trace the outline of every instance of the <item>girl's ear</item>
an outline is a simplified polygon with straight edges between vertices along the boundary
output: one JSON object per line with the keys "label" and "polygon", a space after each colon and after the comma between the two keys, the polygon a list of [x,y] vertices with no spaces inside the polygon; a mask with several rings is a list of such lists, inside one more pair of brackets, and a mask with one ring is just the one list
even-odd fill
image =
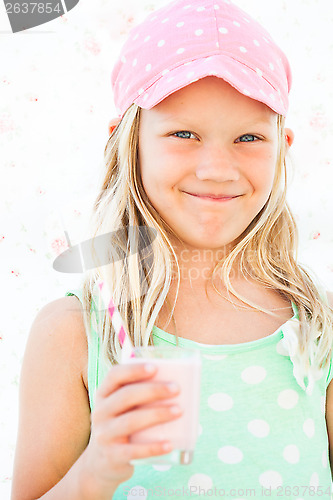
{"label": "girl's ear", "polygon": [[114,118],[110,120],[108,125],[109,135],[111,135],[114,130],[117,126],[121,120],[121,118]]}
{"label": "girl's ear", "polygon": [[294,132],[290,129],[285,127],[284,132],[286,143],[286,145],[290,148],[294,141]]}

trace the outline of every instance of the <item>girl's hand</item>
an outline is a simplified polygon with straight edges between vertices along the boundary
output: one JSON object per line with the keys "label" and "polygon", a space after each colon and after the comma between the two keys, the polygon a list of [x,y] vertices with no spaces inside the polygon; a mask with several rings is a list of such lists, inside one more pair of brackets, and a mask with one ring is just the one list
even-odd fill
{"label": "girl's hand", "polygon": [[[91,436],[89,444],[85,452],[85,459],[86,473],[91,475],[96,481],[100,483],[103,490],[109,485],[112,489],[133,476],[134,468],[130,463],[131,460],[169,453],[172,448],[171,443],[164,441],[147,444],[132,444],[129,440],[130,435],[142,429],[178,418],[181,414],[181,410],[171,404],[165,406],[165,399],[173,397],[179,393],[179,389],[176,385],[151,380],[156,372],[156,366],[143,363],[114,365],[96,393],[95,408],[92,413]],[[140,408],[140,406],[159,401],[164,402],[159,406]]]}

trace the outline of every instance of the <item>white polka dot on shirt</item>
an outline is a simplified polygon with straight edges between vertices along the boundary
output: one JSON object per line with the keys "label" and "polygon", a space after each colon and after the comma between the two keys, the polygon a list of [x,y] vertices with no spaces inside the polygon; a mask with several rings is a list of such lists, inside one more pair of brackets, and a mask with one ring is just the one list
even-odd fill
{"label": "white polka dot on shirt", "polygon": [[136,67],[137,61],[137,59],[135,58],[132,63],[133,68],[135,65]]}
{"label": "white polka dot on shirt", "polygon": [[209,490],[212,488],[213,482],[211,477],[205,474],[202,474],[198,473],[191,476],[188,482],[188,487],[196,490],[200,489],[203,490]]}
{"label": "white polka dot on shirt", "polygon": [[171,465],[163,464],[159,465],[153,465],[153,469],[158,470],[156,471],[161,471],[161,472],[169,470],[171,467]]}
{"label": "white polka dot on shirt", "polygon": [[145,69],[146,69],[147,72],[151,70],[152,66],[151,64],[147,64]]}
{"label": "white polka dot on shirt", "polygon": [[177,28],[183,27],[185,23],[182,21],[183,22],[178,22],[176,25]]}
{"label": "white polka dot on shirt", "polygon": [[241,26],[239,22],[235,21],[233,21],[233,25],[237,27],[240,27]]}
{"label": "white polka dot on shirt", "polygon": [[269,65],[270,69],[272,70],[276,69],[275,68],[273,64],[273,63],[270,62]]}
{"label": "white polka dot on shirt", "polygon": [[184,53],[185,49],[183,48],[179,48],[176,52],[178,54],[180,54]]}
{"label": "white polka dot on shirt", "polygon": [[295,407],[297,405],[299,397],[296,391],[295,391],[291,389],[287,389],[285,390],[280,392],[277,399],[278,403],[279,406],[284,409],[291,409]]}
{"label": "white polka dot on shirt", "polygon": [[242,53],[246,53],[247,51],[248,50],[244,47],[243,46],[239,47],[239,49]]}
{"label": "white polka dot on shirt", "polygon": [[282,486],[283,482],[281,474],[278,472],[273,470],[269,470],[262,473],[259,477],[259,481],[260,485],[267,489],[271,489],[273,490],[280,486]]}
{"label": "white polka dot on shirt", "polygon": [[203,30],[201,29],[199,29],[195,31],[195,35],[197,36],[201,36],[203,34]]}
{"label": "white polka dot on shirt", "polygon": [[222,34],[226,34],[228,33],[228,29],[224,27],[220,27],[222,28],[219,28],[219,32]]}
{"label": "white polka dot on shirt", "polygon": [[310,418],[306,420],[305,421],[303,425],[303,430],[306,435],[310,438],[311,438],[314,436],[315,432],[315,424],[313,419]]}
{"label": "white polka dot on shirt", "polygon": [[316,472],[311,475],[309,486],[311,487],[315,487],[318,488],[319,486],[319,479],[318,472],[317,474]]}
{"label": "white polka dot on shirt", "polygon": [[168,69],[166,69],[162,71],[162,76],[163,76],[170,72],[170,70]]}
{"label": "white polka dot on shirt", "polygon": [[157,45],[159,46],[157,47],[161,47],[165,45],[165,40],[160,40]]}
{"label": "white polka dot on shirt", "polygon": [[238,448],[233,446],[224,446],[218,450],[218,458],[223,462],[229,464],[235,464],[241,462],[243,459],[243,455],[242,451]]}
{"label": "white polka dot on shirt", "polygon": [[241,376],[242,379],[245,383],[250,384],[257,384],[261,382],[265,379],[266,375],[266,370],[261,366],[255,366],[255,365],[247,368],[242,371]]}
{"label": "white polka dot on shirt", "polygon": [[205,8],[206,7],[202,6],[197,8],[197,12],[201,12],[205,10]]}
{"label": "white polka dot on shirt", "polygon": [[163,24],[169,21],[169,18],[166,18],[162,20],[162,24]]}
{"label": "white polka dot on shirt", "polygon": [[300,454],[298,447],[295,445],[289,445],[285,447],[283,451],[283,456],[284,458],[288,463],[295,464],[299,462]]}
{"label": "white polka dot on shirt", "polygon": [[248,423],[247,427],[250,433],[256,437],[260,438],[264,438],[265,437],[269,434],[270,430],[269,424],[264,420],[256,419],[254,419]]}
{"label": "white polka dot on shirt", "polygon": [[253,40],[254,46],[255,44],[258,48],[260,45],[260,44],[257,40]]}
{"label": "white polka dot on shirt", "polygon": [[215,4],[214,3],[214,8],[215,10],[219,10],[219,5]]}
{"label": "white polka dot on shirt", "polygon": [[150,40],[151,36],[149,35],[145,37],[144,42],[148,42]]}
{"label": "white polka dot on shirt", "polygon": [[231,396],[225,393],[215,393],[208,397],[208,399],[207,403],[210,408],[215,411],[225,411],[230,410],[233,406],[234,402]]}
{"label": "white polka dot on shirt", "polygon": [[140,485],[135,485],[137,486],[132,487],[127,496],[127,500],[134,500],[138,498],[146,499],[148,497],[148,493],[147,491],[144,487]]}

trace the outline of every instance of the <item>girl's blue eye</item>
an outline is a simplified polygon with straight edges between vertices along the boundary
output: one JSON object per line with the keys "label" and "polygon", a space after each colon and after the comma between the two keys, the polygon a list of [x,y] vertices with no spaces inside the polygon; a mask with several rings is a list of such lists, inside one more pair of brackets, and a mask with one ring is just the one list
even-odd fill
{"label": "girl's blue eye", "polygon": [[253,142],[259,139],[257,136],[250,134],[246,134],[244,135],[242,135],[238,140],[237,138],[236,142]]}
{"label": "girl's blue eye", "polygon": [[190,136],[195,137],[191,132],[187,131],[180,131],[173,134],[172,135],[176,136],[183,139],[189,139],[192,137]]}

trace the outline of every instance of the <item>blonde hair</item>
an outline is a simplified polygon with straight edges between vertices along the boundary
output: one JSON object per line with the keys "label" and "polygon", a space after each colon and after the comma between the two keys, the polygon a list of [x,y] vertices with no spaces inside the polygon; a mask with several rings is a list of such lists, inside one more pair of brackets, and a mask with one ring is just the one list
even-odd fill
{"label": "blonde hair", "polygon": [[[114,235],[114,242],[110,240],[109,265],[96,262],[96,269],[87,273],[83,286],[83,300],[86,330],[89,336],[92,319],[98,329],[101,341],[102,358],[108,363],[118,363],[120,353],[120,346],[107,312],[100,301],[95,309],[98,318],[92,318],[91,312],[93,303],[99,301],[96,286],[97,280],[102,280],[116,303],[134,345],[153,345],[152,329],[162,306],[167,299],[175,263],[178,270],[178,285],[176,298],[170,315],[172,319],[179,288],[179,267],[176,255],[168,236],[174,233],[151,204],[142,186],[138,157],[138,143],[140,115],[140,108],[133,104],[127,111],[109,139],[104,152],[106,171],[101,190],[94,205],[92,223],[94,228],[93,237],[109,233]],[[318,289],[310,275],[297,261],[297,231],[296,224],[286,201],[287,173],[284,128],[284,118],[277,114],[278,134],[278,157],[272,191],[264,207],[237,241],[230,253],[218,262],[210,275],[212,282],[217,272],[221,270],[223,282],[229,292],[251,308],[273,314],[239,295],[231,285],[230,275],[237,261],[245,278],[250,277],[265,286],[274,289],[287,299],[294,302],[298,308],[300,321],[297,337],[298,342],[292,346],[290,356],[294,366],[294,375],[301,388],[311,391],[320,370],[328,364],[331,353],[333,322],[332,311],[322,298]],[[142,227],[152,228],[156,233],[156,238],[151,241],[147,258],[142,258],[138,238],[130,238],[125,230],[123,239],[115,234],[118,229]]]}

